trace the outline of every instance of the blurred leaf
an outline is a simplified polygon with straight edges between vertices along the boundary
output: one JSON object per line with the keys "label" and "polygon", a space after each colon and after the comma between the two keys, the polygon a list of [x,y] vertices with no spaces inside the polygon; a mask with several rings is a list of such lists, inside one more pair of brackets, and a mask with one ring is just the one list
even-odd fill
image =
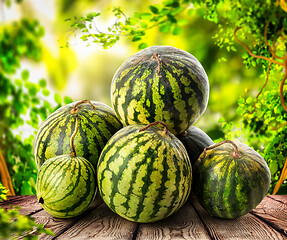
{"label": "blurred leaf", "polygon": [[57,92],[54,96],[54,99],[57,104],[61,105],[62,103],[62,98]]}
{"label": "blurred leaf", "polygon": [[171,28],[171,25],[168,23],[165,23],[161,24],[159,29],[160,31],[161,32],[166,33],[170,32]]}
{"label": "blurred leaf", "polygon": [[29,71],[27,70],[23,70],[21,74],[21,76],[24,81],[28,80],[29,76]]}
{"label": "blurred leaf", "polygon": [[41,79],[39,82],[39,84],[41,88],[45,88],[47,85],[47,83],[45,79]]}
{"label": "blurred leaf", "polygon": [[182,30],[182,28],[177,26],[176,26],[172,29],[172,33],[173,35],[177,35],[181,34]]}
{"label": "blurred leaf", "polygon": [[161,6],[159,5],[150,5],[149,8],[150,9],[152,13],[157,14],[160,12],[161,8]]}
{"label": "blurred leaf", "polygon": [[73,102],[73,101],[70,97],[66,96],[64,98],[64,104],[68,104]]}
{"label": "blurred leaf", "polygon": [[140,50],[148,47],[148,44],[146,43],[141,43],[138,45],[138,49],[140,49]]}
{"label": "blurred leaf", "polygon": [[140,41],[142,38],[139,36],[134,36],[132,40],[132,42]]}

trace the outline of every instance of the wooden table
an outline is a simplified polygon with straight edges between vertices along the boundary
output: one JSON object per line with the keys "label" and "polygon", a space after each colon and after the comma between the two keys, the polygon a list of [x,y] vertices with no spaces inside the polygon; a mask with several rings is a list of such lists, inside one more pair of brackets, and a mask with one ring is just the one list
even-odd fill
{"label": "wooden table", "polygon": [[37,223],[43,223],[55,233],[55,236],[40,235],[38,239],[121,239],[125,240],[129,239],[133,240],[138,239],[170,239],[174,240],[181,239],[263,239],[287,239],[287,195],[268,195],[263,200],[256,208],[246,215],[234,220],[229,220],[210,217],[192,197],[177,213],[164,220],[149,224],[141,224],[128,221],[118,216],[110,210],[98,196],[93,204],[84,215],[70,219],[62,219],[54,218],[45,211],[37,201],[36,195],[29,196],[21,196],[9,197],[9,200],[2,202],[1,206],[7,209],[10,206],[21,206],[20,212],[33,217]]}

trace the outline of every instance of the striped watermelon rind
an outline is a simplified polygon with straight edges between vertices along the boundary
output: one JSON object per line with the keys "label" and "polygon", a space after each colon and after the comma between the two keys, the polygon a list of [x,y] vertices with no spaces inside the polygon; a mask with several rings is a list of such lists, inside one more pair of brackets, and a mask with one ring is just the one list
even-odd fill
{"label": "striped watermelon rind", "polygon": [[55,217],[62,218],[69,218],[74,217],[84,212],[91,204],[96,194],[97,189],[96,184],[95,170],[91,163],[83,157],[72,157],[69,155],[61,155],[50,159],[44,163],[40,169],[37,177],[36,186],[37,197],[39,202],[48,213]]}
{"label": "striped watermelon rind", "polygon": [[[117,116],[124,126],[132,124],[141,123],[147,124],[157,121],[163,121],[168,125],[168,129],[175,135],[182,133],[189,127],[196,122],[206,109],[209,96],[209,84],[207,76],[202,66],[196,58],[188,52],[169,46],[153,46],[140,51],[132,56],[123,63],[114,75],[111,86],[111,98],[112,106]],[[159,57],[160,61],[155,57],[155,53]]]}
{"label": "striped watermelon rind", "polygon": [[270,184],[271,176],[270,171],[265,161],[260,154],[245,144],[239,142],[235,142],[241,157],[236,157],[234,147],[231,143],[226,143],[220,146],[210,150],[207,149],[206,156],[196,162],[193,169],[194,179],[193,185],[194,195],[205,210],[212,215],[217,217],[230,219],[237,218],[246,214],[258,205],[268,192]]}
{"label": "striped watermelon rind", "polygon": [[134,124],[123,128],[116,133],[108,142],[103,150],[99,159],[97,171],[99,191],[103,199],[110,209],[126,219],[135,222],[154,222],[166,218],[178,210],[186,201],[189,195],[191,189],[192,175],[192,171],[186,150],[180,141],[173,134],[166,132],[161,128],[154,126],[140,132],[138,131],[147,125],[141,124]]}
{"label": "striped watermelon rind", "polygon": [[91,162],[96,169],[97,161],[102,150],[109,138],[122,127],[122,125],[111,108],[105,104],[95,101],[90,101],[96,110],[94,110],[90,104],[86,103],[78,105],[75,112],[71,111],[78,102],[76,102],[63,106],[50,115],[43,123],[38,131],[35,141],[34,154],[35,152],[35,160],[39,169],[43,163],[49,159],[56,156],[71,153],[70,138],[75,128],[75,122],[76,124],[75,115],[77,114],[79,118],[79,124],[78,133],[74,140],[75,149],[78,156],[82,156]]}
{"label": "striped watermelon rind", "polygon": [[195,126],[190,126],[184,133],[177,136],[180,141],[182,142],[186,149],[188,153],[192,166],[194,165],[200,155],[201,155],[205,148],[214,144],[213,140],[202,130],[199,128]]}

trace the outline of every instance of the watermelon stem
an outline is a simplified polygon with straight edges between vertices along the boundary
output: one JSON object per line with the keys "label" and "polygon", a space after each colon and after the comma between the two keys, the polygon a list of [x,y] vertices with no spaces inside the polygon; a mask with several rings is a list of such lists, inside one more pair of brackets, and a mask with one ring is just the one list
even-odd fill
{"label": "watermelon stem", "polygon": [[157,71],[157,75],[160,77],[162,77],[161,73],[161,69],[160,68],[161,62],[160,55],[158,53],[154,53],[152,59],[156,60],[158,62]]}
{"label": "watermelon stem", "polygon": [[239,151],[238,147],[233,141],[229,140],[226,140],[222,141],[218,143],[212,145],[208,147],[204,148],[204,150],[200,157],[199,156],[198,160],[200,163],[202,159],[206,156],[207,152],[207,150],[210,150],[220,146],[224,144],[229,143],[233,145],[235,149],[231,154],[232,157],[238,159],[242,158],[242,154]]}
{"label": "watermelon stem", "polygon": [[41,196],[38,202],[41,204],[45,203],[44,202],[44,200]]}
{"label": "watermelon stem", "polygon": [[79,110],[77,107],[82,104],[85,103],[86,103],[90,104],[92,108],[96,111],[96,110],[95,106],[90,102],[92,101],[87,100],[83,100],[78,102],[74,105],[74,106],[72,110],[69,112],[72,114],[74,114],[78,112]]}
{"label": "watermelon stem", "polygon": [[164,127],[164,134],[167,136],[168,129],[166,124],[164,122],[160,121],[155,121],[157,122],[150,123],[146,126],[143,128],[138,130],[138,132],[144,131],[146,130],[152,126],[159,124],[163,125]]}
{"label": "watermelon stem", "polygon": [[185,131],[180,134],[179,135],[179,136],[183,136],[184,137],[188,135],[188,133],[189,132]]}
{"label": "watermelon stem", "polygon": [[76,157],[76,153],[74,143],[74,139],[77,133],[79,124],[78,114],[75,115],[76,119],[76,122],[75,129],[72,135],[70,140],[70,144],[72,151],[70,155],[72,157]]}

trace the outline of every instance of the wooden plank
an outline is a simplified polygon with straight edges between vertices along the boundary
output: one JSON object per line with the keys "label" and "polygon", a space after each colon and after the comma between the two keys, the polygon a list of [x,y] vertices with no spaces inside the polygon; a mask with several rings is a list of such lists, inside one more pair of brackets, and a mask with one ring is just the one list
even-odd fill
{"label": "wooden plank", "polygon": [[12,207],[18,206],[21,208],[19,212],[24,215],[31,215],[39,211],[42,211],[43,209],[41,205],[38,202],[36,195],[29,195],[25,196],[14,196],[8,197],[8,200],[1,202],[1,207],[2,207],[6,210]]}
{"label": "wooden plank", "polygon": [[31,216],[34,217],[37,224],[44,224],[45,228],[48,228],[54,232],[55,236],[51,236],[45,235],[43,234],[39,235],[39,239],[48,240],[48,239],[52,239],[60,235],[72,226],[81,219],[85,219],[88,214],[95,209],[102,203],[102,199],[101,199],[98,194],[97,196],[90,207],[82,214],[73,218],[71,218],[63,219],[54,217],[45,211],[46,210],[36,213]]}
{"label": "wooden plank", "polygon": [[98,207],[91,212],[83,218],[78,221],[72,226],[56,238],[59,239],[72,239],[76,238],[85,239],[106,239],[108,240],[113,239],[132,240],[134,232],[137,226],[137,224],[126,220],[122,218],[113,212],[107,207],[105,203],[103,203]]}
{"label": "wooden plank", "polygon": [[239,218],[235,219],[223,219],[210,216],[200,205],[193,197],[193,204],[197,211],[199,215],[208,232],[212,239],[236,239],[240,240],[245,239],[286,239],[286,237],[270,226],[259,219],[253,215],[249,213]]}
{"label": "wooden plank", "polygon": [[190,202],[187,202],[184,206],[171,216],[164,220],[153,223],[147,224],[140,224],[136,238],[138,240],[169,240],[178,239],[176,240],[185,239],[210,239],[210,238],[201,221]]}
{"label": "wooden plank", "polygon": [[257,208],[251,211],[252,215],[253,214],[272,227],[287,237],[287,196],[283,196],[275,195],[273,196],[269,196],[265,197],[262,201],[257,207]]}
{"label": "wooden plank", "polygon": [[98,195],[93,204],[85,214],[71,219],[59,219],[53,217],[43,210],[35,195],[29,196],[17,196],[9,197],[7,201],[0,202],[2,208],[8,209],[11,205],[21,207],[20,213],[34,216],[36,223],[41,223],[55,232],[56,236],[39,235],[39,239],[121,239],[138,239],[136,240],[151,239],[287,239],[287,195],[269,195],[250,213],[237,219],[231,220],[222,219],[211,217],[192,197],[192,203],[188,202],[176,213],[165,220],[149,224],[139,224],[130,222],[120,217],[114,213],[106,206]]}
{"label": "wooden plank", "polygon": [[285,204],[286,205],[285,208],[287,208],[287,195],[267,195],[267,197],[271,198],[277,201],[279,201]]}

